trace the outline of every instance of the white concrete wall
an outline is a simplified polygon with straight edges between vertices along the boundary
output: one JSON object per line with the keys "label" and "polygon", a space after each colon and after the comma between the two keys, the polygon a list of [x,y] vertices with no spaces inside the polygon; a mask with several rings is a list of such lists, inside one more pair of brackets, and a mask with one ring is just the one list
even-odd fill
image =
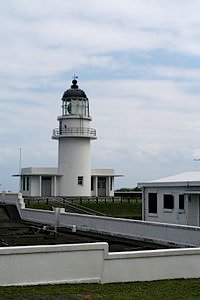
{"label": "white concrete wall", "polygon": [[161,250],[131,252],[113,253],[109,253],[104,263],[104,269],[102,279],[102,283],[119,282],[147,281],[167,279],[184,278],[200,278],[200,264],[199,260],[200,256],[200,247],[195,249]]}
{"label": "white concrete wall", "polygon": [[102,270],[103,266],[104,252],[107,246],[106,243],[93,243],[95,244],[59,245],[44,246],[8,247],[0,248],[0,285],[24,285],[37,284],[68,283],[101,282]]}
{"label": "white concrete wall", "polygon": [[[59,171],[63,176],[60,177],[59,184],[59,196],[91,196],[91,177],[90,154],[90,138],[81,138],[75,137],[77,138],[59,138],[59,157],[58,159]],[[77,184],[78,176],[84,176],[84,182],[82,186]]]}
{"label": "white concrete wall", "polygon": [[[64,209],[60,209],[59,220],[56,221],[62,227],[71,227],[75,224],[79,230],[91,231],[126,237],[134,239],[154,241],[155,242],[167,244],[171,243],[181,245],[189,245],[200,246],[200,228],[196,227],[180,225],[165,224],[161,223],[140,221],[106,217],[92,216],[79,214],[65,213]],[[55,225],[56,219],[55,213],[50,211],[43,210],[25,209],[21,209],[21,216],[23,220],[47,224]]]}
{"label": "white concrete wall", "polygon": [[65,227],[71,227],[75,224],[79,230],[88,230],[131,238],[151,240],[156,242],[167,243],[172,243],[176,244],[200,246],[200,227],[186,226],[184,225],[168,224],[153,222],[114,218],[98,216],[94,216],[68,213],[64,212],[64,208],[59,208],[59,213],[55,213],[54,211],[30,209],[26,209],[21,194],[11,193],[2,193],[0,196],[0,202],[11,204],[16,204],[19,210],[20,215],[23,220],[52,225],[58,224],[58,226]]}
{"label": "white concrete wall", "polygon": [[[89,244],[66,245],[15,247],[6,247],[0,248],[0,286],[17,285],[63,283],[98,282],[104,283],[140,281],[183,278],[200,278],[200,248],[194,248],[174,249],[131,252],[121,252],[109,253],[107,243],[93,243]],[[91,229],[95,231],[104,232],[125,236],[142,238],[146,237],[154,240],[171,241],[179,243],[184,242],[189,244],[200,245],[200,228],[194,227],[147,222],[92,216],[64,213],[63,209],[60,209],[60,213],[40,210],[25,209],[23,203],[21,196],[14,193],[2,193],[0,196],[0,202],[12,204],[18,203],[18,208],[23,219],[37,222],[45,224],[57,224],[61,226],[71,226],[75,224],[78,228],[87,230]]]}
{"label": "white concrete wall", "polygon": [[0,248],[0,286],[19,285],[25,285],[63,283],[86,283],[97,282],[102,283],[143,281],[182,278],[200,278],[200,248],[193,249],[163,250],[144,251],[134,252],[109,253],[107,243],[92,243],[90,244],[62,245],[18,247],[8,247]]}

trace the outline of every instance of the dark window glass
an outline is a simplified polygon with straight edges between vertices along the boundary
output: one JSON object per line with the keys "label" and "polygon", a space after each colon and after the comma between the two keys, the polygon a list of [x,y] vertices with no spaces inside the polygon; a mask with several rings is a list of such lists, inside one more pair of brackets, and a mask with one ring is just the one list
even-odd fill
{"label": "dark window glass", "polygon": [[179,197],[179,210],[184,210],[184,194],[180,194]]}
{"label": "dark window glass", "polygon": [[29,177],[27,177],[27,191],[29,191]]}
{"label": "dark window glass", "polygon": [[25,179],[27,178],[23,177],[22,178],[22,190],[25,191]]}
{"label": "dark window glass", "polygon": [[83,185],[83,176],[78,176],[78,185]]}
{"label": "dark window glass", "polygon": [[91,178],[91,189],[93,192],[94,188],[94,183],[93,182],[94,178],[92,176]]}
{"label": "dark window glass", "polygon": [[157,211],[157,193],[149,193],[148,196],[148,212],[151,213],[155,213],[156,215]]}
{"label": "dark window glass", "polygon": [[173,209],[174,207],[174,196],[170,194],[165,194],[164,197],[164,209]]}

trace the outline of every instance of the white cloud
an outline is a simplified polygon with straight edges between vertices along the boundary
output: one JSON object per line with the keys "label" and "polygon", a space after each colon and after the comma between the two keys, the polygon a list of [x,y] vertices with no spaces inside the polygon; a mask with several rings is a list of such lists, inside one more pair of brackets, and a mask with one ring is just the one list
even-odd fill
{"label": "white cloud", "polygon": [[[84,89],[89,97],[95,126],[100,139],[93,143],[93,162],[101,167],[114,167],[125,172],[127,185],[138,182],[140,176],[153,177],[162,173],[173,171],[175,167],[180,170],[190,165],[190,160],[198,153],[200,128],[199,116],[200,108],[198,81],[200,75],[199,66],[200,42],[199,17],[200,1],[172,0],[166,1],[148,0],[126,0],[122,2],[111,0],[79,0],[75,2],[62,0],[39,0],[35,1],[14,0],[5,2],[1,0],[2,15],[0,20],[1,32],[0,64],[1,68],[0,81],[1,88],[0,95],[0,143],[1,147],[0,156],[0,179],[17,165],[19,147],[23,148],[24,164],[56,165],[56,142],[50,141],[51,131],[57,124],[56,117],[60,112],[60,99],[65,88],[74,72],[81,73],[80,87]],[[170,56],[178,57],[183,54],[187,59],[181,66],[173,65],[156,57],[162,50]],[[155,62],[150,62],[153,55]],[[194,66],[189,66],[191,60]],[[6,167],[5,161],[9,161]]]}

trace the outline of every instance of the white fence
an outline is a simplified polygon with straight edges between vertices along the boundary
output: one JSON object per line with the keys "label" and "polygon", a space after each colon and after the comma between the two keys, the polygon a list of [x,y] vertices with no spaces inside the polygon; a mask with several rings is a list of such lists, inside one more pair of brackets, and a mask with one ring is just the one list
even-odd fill
{"label": "white fence", "polygon": [[[18,285],[58,283],[70,283],[93,282],[107,283],[112,282],[125,282],[182,278],[200,278],[200,248],[191,248],[128,252],[123,252],[109,253],[107,243],[91,243],[89,244],[63,245],[44,246],[10,247],[0,248],[0,285]],[[18,201],[16,193],[15,196],[11,195],[0,195],[1,202],[14,203],[16,200],[22,219],[59,226],[71,226],[75,225],[80,229],[97,231],[126,236],[133,238],[147,238],[152,240],[186,244],[199,245],[200,238],[200,229],[197,227],[163,224],[148,222],[82,215],[65,213],[63,209],[57,209],[53,212],[49,211],[26,209],[24,206],[22,197]]]}

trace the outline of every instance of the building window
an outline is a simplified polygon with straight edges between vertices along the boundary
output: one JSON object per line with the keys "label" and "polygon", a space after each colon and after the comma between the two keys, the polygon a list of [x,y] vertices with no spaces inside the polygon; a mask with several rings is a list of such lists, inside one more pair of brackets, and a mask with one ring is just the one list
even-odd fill
{"label": "building window", "polygon": [[28,192],[29,190],[29,177],[27,177],[26,184],[26,188]]}
{"label": "building window", "polygon": [[157,193],[148,193],[148,212],[153,214],[157,214]]}
{"label": "building window", "polygon": [[113,177],[110,177],[110,191],[114,190],[113,189]]}
{"label": "building window", "polygon": [[164,197],[164,209],[173,209],[174,207],[174,196],[170,194],[165,194]]}
{"label": "building window", "polygon": [[25,185],[26,177],[22,177],[22,190],[25,191]]}
{"label": "building window", "polygon": [[184,194],[180,194],[179,197],[179,210],[184,210],[185,206],[184,203],[185,205],[184,200]]}
{"label": "building window", "polygon": [[83,176],[78,176],[78,185],[81,185],[82,187],[83,183]]}
{"label": "building window", "polygon": [[91,191],[95,190],[94,189],[94,181],[93,183],[94,179],[95,178],[91,177]]}
{"label": "building window", "polygon": [[30,178],[27,176],[23,176],[22,179],[22,190],[25,191],[29,191],[30,185]]}

